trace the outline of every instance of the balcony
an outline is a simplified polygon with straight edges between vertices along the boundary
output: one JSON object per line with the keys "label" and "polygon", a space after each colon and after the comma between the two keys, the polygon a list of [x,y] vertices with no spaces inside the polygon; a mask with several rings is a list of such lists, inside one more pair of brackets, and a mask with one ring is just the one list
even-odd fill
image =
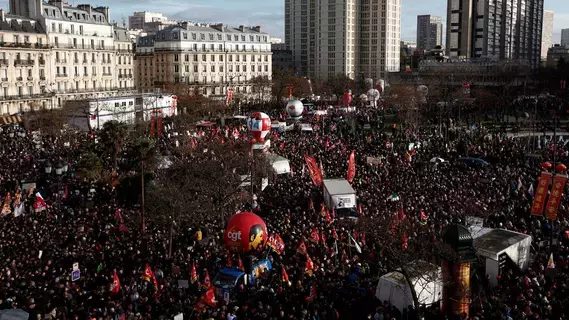
{"label": "balcony", "polygon": [[63,59],[56,59],[56,63],[65,64],[67,64],[67,61]]}
{"label": "balcony", "polygon": [[81,74],[74,74],[74,78],[75,76],[76,78],[81,76],[79,75]]}
{"label": "balcony", "polygon": [[17,77],[16,80],[18,81],[22,81],[23,79],[23,77]]}
{"label": "balcony", "polygon": [[56,74],[56,77],[67,77],[67,74]]}
{"label": "balcony", "polygon": [[112,73],[104,73],[101,75],[106,76],[112,76]]}
{"label": "balcony", "polygon": [[8,78],[1,78],[2,83],[3,82],[7,82],[8,80]]}
{"label": "balcony", "polygon": [[134,53],[134,50],[132,49],[117,49],[116,51],[120,53]]}
{"label": "balcony", "polygon": [[96,47],[96,50],[110,50],[114,51],[115,50],[114,46],[100,46],[100,45]]}
{"label": "balcony", "polygon": [[37,99],[48,98],[54,95],[51,93],[39,93],[41,94],[21,95],[14,95],[0,96],[0,100],[26,100]]}
{"label": "balcony", "polygon": [[40,80],[43,81],[47,80],[46,79],[46,77],[44,76],[40,76]]}
{"label": "balcony", "polygon": [[4,66],[8,66],[9,64],[8,60],[6,59],[0,59],[0,65]]}
{"label": "balcony", "polygon": [[78,59],[74,59],[74,64],[79,64],[79,60]]}
{"label": "balcony", "polygon": [[84,64],[88,64],[88,60],[83,60],[82,63]]}
{"label": "balcony", "polygon": [[39,59],[39,64],[41,65],[45,65],[46,61],[43,59]]}
{"label": "balcony", "polygon": [[35,62],[35,60],[34,60],[28,59],[30,60],[15,60],[14,65],[15,66],[33,66]]}
{"label": "balcony", "polygon": [[95,64],[97,61],[95,60],[91,60],[91,63]]}
{"label": "balcony", "polygon": [[33,76],[28,76],[27,79],[28,81],[32,81],[33,80]]}

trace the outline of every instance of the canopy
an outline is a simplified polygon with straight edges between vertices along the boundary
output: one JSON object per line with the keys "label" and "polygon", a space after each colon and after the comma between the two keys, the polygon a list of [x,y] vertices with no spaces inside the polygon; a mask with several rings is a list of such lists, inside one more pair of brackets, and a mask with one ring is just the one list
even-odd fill
{"label": "canopy", "polygon": [[[429,305],[440,301],[442,297],[442,272],[441,268],[435,265],[421,260],[417,260],[406,265],[405,269],[412,283],[419,302],[421,304]],[[376,291],[376,298],[382,301],[387,301],[401,311],[409,306],[414,306],[411,289],[400,270],[391,272],[381,277],[378,283]]]}
{"label": "canopy", "polygon": [[26,312],[20,309],[7,309],[5,310],[0,310],[0,320],[28,320],[30,315]]}
{"label": "canopy", "polygon": [[444,163],[445,161],[445,160],[439,157],[434,157],[429,161],[432,163]]}

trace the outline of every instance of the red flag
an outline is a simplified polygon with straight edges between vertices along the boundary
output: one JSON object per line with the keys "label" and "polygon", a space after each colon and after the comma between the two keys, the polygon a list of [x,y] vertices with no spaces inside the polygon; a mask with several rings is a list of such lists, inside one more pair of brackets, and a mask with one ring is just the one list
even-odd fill
{"label": "red flag", "polygon": [[315,159],[312,156],[306,155],[304,157],[312,180],[315,186],[320,187],[322,184],[322,174]]}
{"label": "red flag", "polygon": [[324,202],[322,203],[321,212],[320,212],[322,217],[326,217],[327,213],[328,215],[328,210],[326,205]]}
{"label": "red flag", "polygon": [[332,237],[336,240],[340,239],[339,238],[335,228],[334,226],[332,229]]}
{"label": "red flag", "polygon": [[120,290],[120,280],[117,274],[116,269],[113,274],[113,281],[111,285],[111,294],[114,295],[118,294],[118,293]]}
{"label": "red flag", "polygon": [[232,259],[231,255],[229,251],[226,251],[226,267],[232,267]]}
{"label": "red flag", "polygon": [[153,285],[155,287],[156,293],[158,289],[158,284],[155,276],[152,270],[148,264],[146,264],[143,276],[143,280],[146,281],[150,281]]}
{"label": "red flag", "polygon": [[398,211],[399,217],[399,221],[402,222],[405,220],[406,216],[404,210],[405,209],[401,206]]}
{"label": "red flag", "polygon": [[312,276],[313,272],[315,267],[313,262],[309,256],[307,254],[306,256],[307,260],[305,266],[305,273],[309,275],[310,276]]}
{"label": "red flag", "polygon": [[156,117],[152,116],[150,122],[150,136],[153,137],[155,136],[155,118]]}
{"label": "red flag", "polygon": [[310,198],[309,205],[309,209],[313,211],[315,211],[314,203],[313,202],[312,198]]}
{"label": "red flag", "polygon": [[157,136],[160,137],[162,136],[162,129],[163,121],[162,117],[158,117],[156,127],[157,125]]}
{"label": "red flag", "polygon": [[198,278],[196,269],[195,264],[196,263],[192,263],[191,271],[190,276],[190,283],[193,283],[191,284],[198,282],[199,279]]}
{"label": "red flag", "polygon": [[33,205],[35,212],[40,212],[46,209],[47,207],[46,203],[44,199],[38,191],[36,194],[36,200]]}
{"label": "red flag", "polygon": [[423,210],[424,209],[421,209],[419,214],[420,216],[420,223],[424,225],[427,223],[428,219],[428,217]]}
{"label": "red flag", "polygon": [[331,224],[333,221],[328,211],[326,211],[326,213],[325,220],[327,224]]}
{"label": "red flag", "polygon": [[238,269],[244,271],[245,269],[243,263],[243,262],[240,256],[238,258]]}
{"label": "red flag", "polygon": [[323,246],[326,248],[327,248],[327,243],[326,239],[327,240],[325,236],[324,232],[322,232],[320,238],[321,241]]}
{"label": "red flag", "polygon": [[297,249],[297,252],[298,254],[307,255],[307,248],[303,238],[301,240]]}
{"label": "red flag", "polygon": [[310,294],[307,298],[306,296],[306,301],[309,302],[314,301],[317,297],[317,291],[315,282],[314,281],[311,287]]}
{"label": "red flag", "polygon": [[407,250],[408,247],[407,236],[406,232],[404,232],[401,240],[402,246],[402,250]]}
{"label": "red flag", "polygon": [[289,282],[289,278],[287,273],[283,265],[282,268],[281,272],[282,282],[290,283]]}
{"label": "red flag", "polygon": [[346,180],[350,183],[352,183],[354,178],[356,174],[355,154],[355,149],[354,151],[353,149],[349,157],[348,166],[347,176]]}
{"label": "red flag", "polygon": [[205,273],[204,280],[202,286],[203,288],[208,289],[211,287],[211,283],[208,271],[205,268]]}
{"label": "red flag", "polygon": [[535,197],[532,204],[531,213],[535,215],[543,215],[543,212],[548,189],[552,174],[548,172],[542,172],[540,177],[538,181],[538,185],[536,191]]}
{"label": "red flag", "polygon": [[364,216],[363,213],[363,205],[360,203],[357,208],[358,214],[360,217]]}
{"label": "red flag", "polygon": [[314,227],[311,232],[311,238],[310,240],[315,243],[319,243],[320,239],[318,228]]}
{"label": "red flag", "polygon": [[198,301],[195,306],[194,309],[200,312],[202,312],[206,311],[208,305],[209,306],[213,308],[217,307],[217,302],[215,298],[215,292],[213,287],[209,287],[206,292],[203,293],[203,294]]}

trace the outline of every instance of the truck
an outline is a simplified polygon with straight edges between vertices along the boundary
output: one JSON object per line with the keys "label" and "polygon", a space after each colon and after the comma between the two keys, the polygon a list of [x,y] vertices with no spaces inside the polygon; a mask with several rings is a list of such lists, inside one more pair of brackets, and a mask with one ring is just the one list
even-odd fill
{"label": "truck", "polygon": [[270,272],[272,269],[272,264],[270,260],[265,259],[253,264],[251,273],[247,274],[245,278],[246,273],[240,269],[232,267],[226,267],[221,269],[214,278],[213,283],[215,290],[216,296],[227,298],[230,297],[232,291],[240,285],[242,284],[247,285],[254,285],[259,276],[264,272]]}
{"label": "truck", "polygon": [[343,220],[341,219],[357,220],[358,216],[357,211],[357,200],[355,191],[346,179],[323,179],[323,187],[324,201],[329,211],[334,210],[338,219]]}

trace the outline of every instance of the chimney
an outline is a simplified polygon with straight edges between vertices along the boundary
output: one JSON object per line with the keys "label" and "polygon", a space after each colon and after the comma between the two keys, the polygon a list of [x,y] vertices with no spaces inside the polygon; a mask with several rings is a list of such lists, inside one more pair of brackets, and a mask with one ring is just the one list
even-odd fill
{"label": "chimney", "polygon": [[0,9],[0,17],[2,22],[5,21],[5,11],[2,9]]}
{"label": "chimney", "polygon": [[261,31],[261,26],[256,26],[252,29],[254,30],[255,30],[255,31],[260,33]]}
{"label": "chimney", "polygon": [[240,25],[239,28],[240,31],[243,32],[244,32],[245,27],[242,25]]}

